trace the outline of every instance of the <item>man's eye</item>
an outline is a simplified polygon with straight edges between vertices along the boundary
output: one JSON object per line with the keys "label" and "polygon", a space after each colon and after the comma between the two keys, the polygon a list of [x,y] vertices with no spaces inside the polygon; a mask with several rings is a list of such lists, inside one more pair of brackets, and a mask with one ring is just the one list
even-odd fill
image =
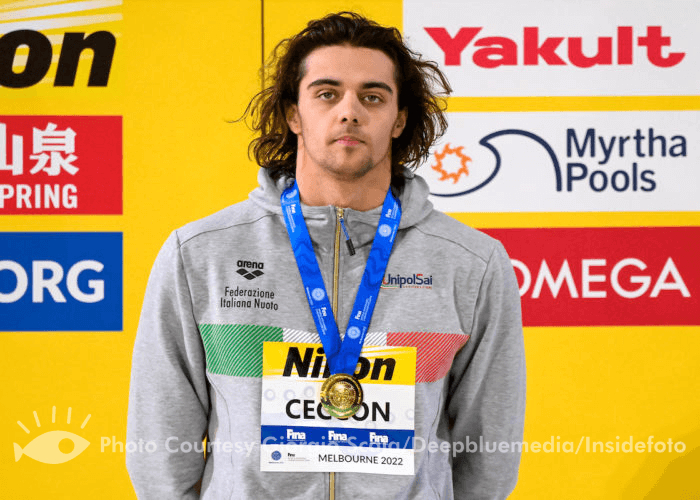
{"label": "man's eye", "polygon": [[372,103],[378,103],[382,102],[382,100],[380,96],[376,95],[369,95],[365,96],[365,98],[366,101]]}
{"label": "man's eye", "polygon": [[333,98],[334,96],[334,94],[333,93],[329,91],[326,91],[319,94],[318,97],[324,100],[328,100]]}

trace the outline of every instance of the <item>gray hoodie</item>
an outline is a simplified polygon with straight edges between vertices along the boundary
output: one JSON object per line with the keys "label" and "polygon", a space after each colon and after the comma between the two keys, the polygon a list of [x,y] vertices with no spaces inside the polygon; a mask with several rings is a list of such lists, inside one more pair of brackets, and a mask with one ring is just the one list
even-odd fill
{"label": "gray hoodie", "polygon": [[[264,341],[319,342],[282,216],[279,198],[288,180],[273,182],[262,168],[258,186],[246,200],[173,232],[158,255],[149,280],[134,348],[127,429],[127,467],[139,499],[362,499],[366,498],[427,499],[494,499],[507,497],[517,484],[525,405],[525,368],[519,294],[513,269],[501,243],[431,208],[426,181],[409,173],[400,198],[403,216],[365,343],[375,345],[411,345],[417,348],[415,399],[415,476],[345,473],[264,472],[260,471],[262,345]],[[365,212],[344,209],[345,224],[357,252],[352,256],[336,237],[337,211],[335,207],[302,207],[328,293],[337,296],[338,329],[344,333],[378,223],[381,207]],[[206,437],[210,447],[204,459],[202,440]]]}

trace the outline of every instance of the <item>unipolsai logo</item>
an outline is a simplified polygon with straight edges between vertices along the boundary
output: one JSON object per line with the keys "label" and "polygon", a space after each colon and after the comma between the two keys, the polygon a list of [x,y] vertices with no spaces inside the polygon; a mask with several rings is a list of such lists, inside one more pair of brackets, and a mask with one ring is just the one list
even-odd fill
{"label": "unipolsai logo", "polygon": [[431,273],[430,275],[421,273],[411,273],[404,275],[387,273],[382,282],[379,288],[386,289],[400,289],[404,288],[425,289],[432,289],[433,285],[433,276]]}
{"label": "unipolsai logo", "polygon": [[[64,428],[46,431],[35,437],[23,447],[19,443],[13,442],[15,462],[19,461],[21,457],[25,455],[37,461],[48,464],[60,464],[72,460],[82,453],[91,443],[84,438]],[[41,429],[42,423],[38,413],[34,410],[33,415],[37,429]],[[65,426],[71,425],[72,409],[70,406],[66,414]],[[56,421],[56,407],[53,405],[51,416],[51,426],[58,425]],[[28,434],[32,432],[18,419],[17,424]],[[91,416],[89,413],[81,424],[80,430],[86,426]]]}

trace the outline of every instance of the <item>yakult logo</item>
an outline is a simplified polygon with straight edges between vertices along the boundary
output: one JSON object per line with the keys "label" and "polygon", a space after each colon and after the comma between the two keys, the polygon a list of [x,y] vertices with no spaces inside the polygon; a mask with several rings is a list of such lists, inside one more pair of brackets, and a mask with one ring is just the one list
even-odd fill
{"label": "yakult logo", "polygon": [[[532,66],[544,65],[557,66],[571,65],[580,68],[589,68],[594,66],[631,65],[640,60],[645,60],[659,68],[666,68],[678,65],[685,58],[685,52],[669,52],[672,41],[671,37],[664,35],[662,26],[647,26],[645,35],[636,35],[633,26],[619,26],[613,36],[600,36],[596,38],[597,51],[593,54],[587,54],[583,52],[584,38],[580,36],[544,35],[539,27],[523,27],[522,37],[494,36],[488,31],[484,32],[484,27],[462,27],[452,36],[445,27],[425,27],[424,29],[444,54],[444,65],[449,66],[459,66],[470,62],[482,68],[494,68],[519,65]],[[635,60],[635,49],[640,49],[643,55]]]}
{"label": "yakult logo", "polygon": [[[403,0],[403,30],[411,48],[439,64],[451,83],[454,97],[549,96],[629,96],[696,95],[700,72],[700,37],[688,19],[697,19],[700,15],[700,3],[686,1],[681,9],[664,2],[644,2],[631,7],[621,2],[599,2],[595,4],[549,0],[518,4],[508,0],[475,0],[468,2],[434,2],[427,10],[423,0]],[[467,103],[456,103],[461,109]]]}

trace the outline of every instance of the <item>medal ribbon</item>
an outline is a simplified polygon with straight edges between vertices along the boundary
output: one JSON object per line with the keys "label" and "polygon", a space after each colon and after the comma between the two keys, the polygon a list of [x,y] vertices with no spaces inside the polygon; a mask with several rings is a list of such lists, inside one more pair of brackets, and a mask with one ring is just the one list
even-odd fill
{"label": "medal ribbon", "polygon": [[331,374],[342,373],[354,375],[359,357],[372,316],[380,288],[398,229],[401,216],[401,205],[389,189],[386,196],[377,228],[343,341],[341,342],[338,328],[306,224],[302,213],[298,187],[296,181],[281,194],[282,211],[294,254],[305,290],[310,309],[322,343]]}

